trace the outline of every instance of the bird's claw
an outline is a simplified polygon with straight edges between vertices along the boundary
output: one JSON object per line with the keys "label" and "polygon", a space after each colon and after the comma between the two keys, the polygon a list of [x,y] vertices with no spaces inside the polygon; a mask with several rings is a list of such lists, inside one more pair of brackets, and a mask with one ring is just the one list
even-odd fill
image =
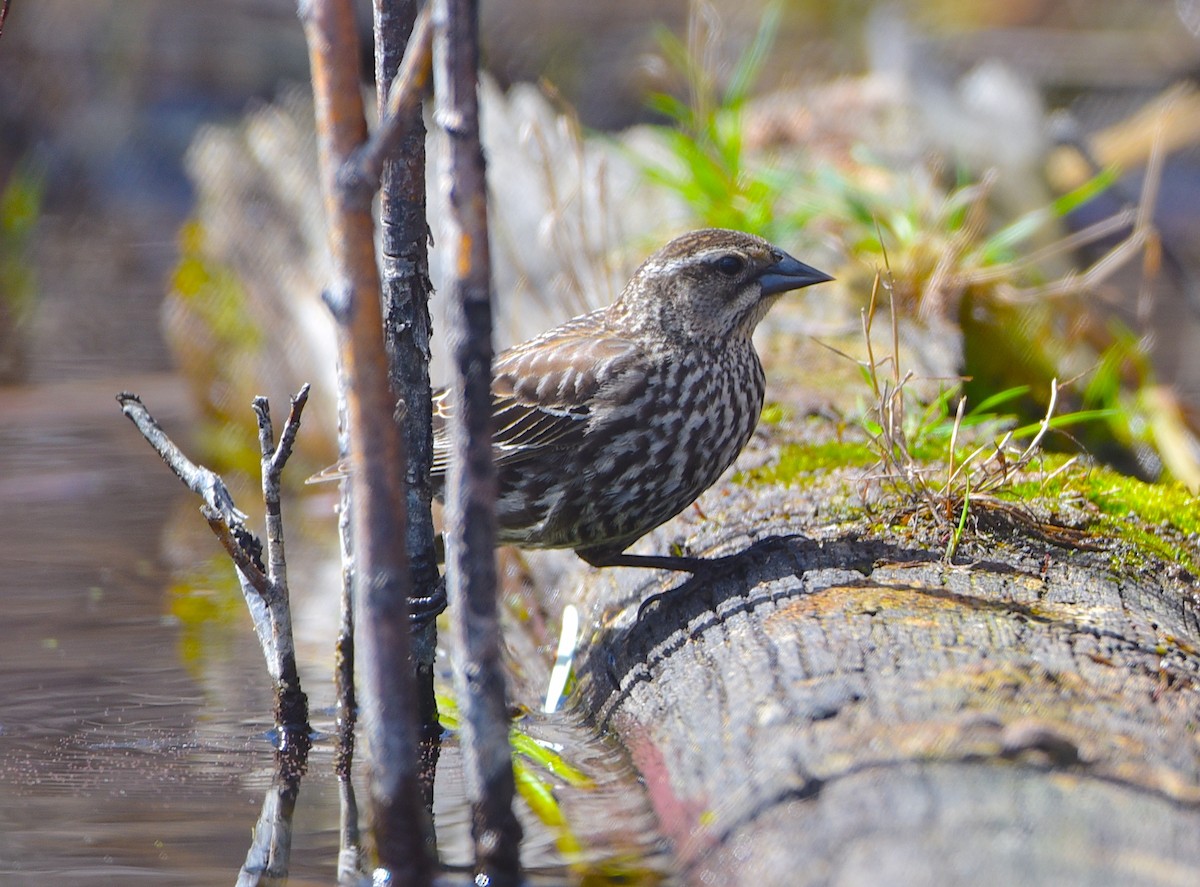
{"label": "bird's claw", "polygon": [[422,629],[437,618],[447,608],[448,602],[446,590],[445,576],[438,578],[437,584],[431,593],[426,595],[413,595],[408,598],[410,630],[416,632]]}

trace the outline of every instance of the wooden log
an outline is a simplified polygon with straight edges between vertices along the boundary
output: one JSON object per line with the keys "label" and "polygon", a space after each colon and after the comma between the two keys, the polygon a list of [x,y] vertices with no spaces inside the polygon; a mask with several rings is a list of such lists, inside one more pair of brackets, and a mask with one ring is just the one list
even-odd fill
{"label": "wooden log", "polygon": [[610,571],[589,583],[586,608],[596,629],[580,650],[580,698],[601,728],[616,732],[640,773],[687,884],[1195,884],[1200,870],[1200,627],[1196,578],[1177,565],[1131,561],[1115,547],[1094,548],[1084,535],[1068,531],[1052,534],[997,510],[990,529],[965,542],[954,565],[942,561],[940,552],[858,528],[821,527],[817,509],[829,490],[767,491],[729,487],[702,500],[708,519],[691,552],[722,556],[719,573],[695,578]]}

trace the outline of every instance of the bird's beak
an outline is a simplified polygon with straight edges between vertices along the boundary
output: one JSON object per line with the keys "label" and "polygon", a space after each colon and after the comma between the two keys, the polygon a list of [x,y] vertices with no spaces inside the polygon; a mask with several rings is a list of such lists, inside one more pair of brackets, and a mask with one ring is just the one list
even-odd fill
{"label": "bird's beak", "polygon": [[833,280],[832,276],[811,267],[784,253],[781,259],[764,270],[758,277],[763,297],[773,295]]}

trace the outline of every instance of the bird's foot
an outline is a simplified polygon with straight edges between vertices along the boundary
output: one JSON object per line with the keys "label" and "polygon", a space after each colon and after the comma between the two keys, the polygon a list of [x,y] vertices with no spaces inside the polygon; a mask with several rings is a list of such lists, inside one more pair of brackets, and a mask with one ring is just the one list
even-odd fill
{"label": "bird's foot", "polygon": [[686,581],[655,593],[643,600],[638,608],[636,620],[640,621],[645,615],[655,610],[668,599],[677,599],[682,595],[687,595],[701,589],[711,588],[710,583],[728,569],[730,565],[723,559],[697,559],[702,565],[691,571],[693,577]]}
{"label": "bird's foot", "polygon": [[[770,553],[789,551],[791,537],[770,536],[759,540],[743,551],[721,557],[705,558],[656,558],[651,556],[646,560],[679,561],[681,566],[662,568],[680,570],[692,573],[692,578],[682,583],[652,594],[638,606],[637,620],[654,610],[669,597],[676,599],[702,589],[711,589],[714,584],[731,576],[747,563],[747,556],[762,558]],[[620,563],[615,565],[641,566],[641,563]],[[638,559],[636,555],[622,555],[619,557]]]}
{"label": "bird's foot", "polygon": [[408,599],[410,630],[414,633],[421,630],[434,620],[447,608],[448,602],[445,575],[439,578],[432,592],[426,595],[412,595]]}

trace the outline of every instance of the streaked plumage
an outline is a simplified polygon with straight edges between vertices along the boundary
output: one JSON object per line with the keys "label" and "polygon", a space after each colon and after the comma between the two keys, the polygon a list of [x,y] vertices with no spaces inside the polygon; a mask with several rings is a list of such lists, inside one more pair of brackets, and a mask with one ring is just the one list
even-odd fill
{"label": "streaked plumage", "polygon": [[[707,228],[676,238],[645,261],[614,304],[574,319],[498,355],[494,363],[494,449],[498,480],[497,518],[500,542],[531,548],[572,548],[589,563],[696,569],[690,559],[623,556],[626,546],[686,508],[729,467],[752,435],[764,402],[764,373],[750,338],[755,327],[781,293],[831,279],[754,235]],[[435,393],[434,492],[441,498],[449,449],[445,420],[452,406],[446,389]]]}

